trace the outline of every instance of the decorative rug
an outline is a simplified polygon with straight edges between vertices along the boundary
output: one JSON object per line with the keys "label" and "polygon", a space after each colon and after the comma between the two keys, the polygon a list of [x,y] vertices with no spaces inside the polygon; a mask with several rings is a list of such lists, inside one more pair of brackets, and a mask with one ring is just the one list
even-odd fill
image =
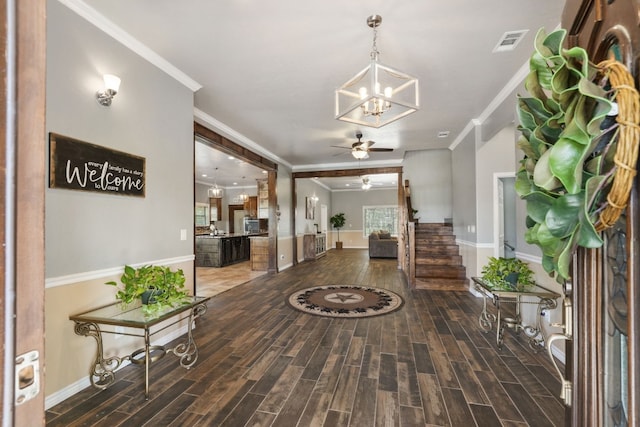
{"label": "decorative rug", "polygon": [[287,298],[287,303],[294,309],[307,313],[327,317],[350,318],[357,318],[370,317],[390,313],[400,308],[403,303],[402,297],[390,290],[359,286],[330,285],[328,286],[320,286],[303,289],[295,292]]}

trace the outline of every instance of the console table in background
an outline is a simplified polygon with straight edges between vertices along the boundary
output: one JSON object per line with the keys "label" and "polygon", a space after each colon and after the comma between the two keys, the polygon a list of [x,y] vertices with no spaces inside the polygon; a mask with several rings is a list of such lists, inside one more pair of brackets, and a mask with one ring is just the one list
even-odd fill
{"label": "console table in background", "polygon": [[[505,327],[512,329],[517,333],[523,330],[529,338],[529,346],[536,351],[543,346],[546,338],[542,324],[540,320],[545,310],[551,310],[557,307],[557,300],[561,295],[539,285],[532,286],[524,290],[507,289],[499,287],[495,287],[478,277],[472,277],[474,284],[474,289],[480,292],[483,297],[483,309],[479,317],[479,325],[486,332],[490,332],[496,324],[496,341],[498,348],[502,348]],[[536,320],[534,325],[526,325],[522,323],[521,304],[537,304]],[[505,303],[514,304],[514,317],[503,317],[501,305]],[[495,314],[488,311],[487,306],[487,299],[491,299],[495,307]]]}
{"label": "console table in background", "polygon": [[314,234],[305,234],[303,237],[303,252],[304,260],[314,260],[325,255],[326,255],[326,234],[322,233],[318,233]]}
{"label": "console table in background", "polygon": [[[75,322],[75,334],[83,336],[92,336],[97,342],[97,353],[90,374],[91,383],[94,387],[102,389],[109,387],[115,380],[115,371],[126,359],[135,364],[145,364],[145,398],[149,398],[149,367],[152,362],[161,358],[167,353],[171,353],[180,358],[180,365],[188,369],[196,362],[198,355],[198,350],[192,334],[192,329],[195,319],[203,315],[207,310],[206,302],[211,298],[195,296],[179,307],[170,307],[163,309],[152,315],[146,314],[140,303],[124,306],[119,302],[70,316],[69,319]],[[144,347],[135,351],[130,355],[105,357],[102,338],[102,333],[116,334],[144,338]],[[187,320],[187,333],[184,341],[172,348],[166,349],[162,346],[151,345],[150,337],[184,320]],[[126,328],[139,329],[140,333],[117,331],[117,328]],[[104,326],[103,330],[100,325]]]}

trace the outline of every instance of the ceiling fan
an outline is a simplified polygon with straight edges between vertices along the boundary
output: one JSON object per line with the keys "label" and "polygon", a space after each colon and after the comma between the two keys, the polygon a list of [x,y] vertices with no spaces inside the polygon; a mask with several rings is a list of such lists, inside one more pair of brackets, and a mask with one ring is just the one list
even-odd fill
{"label": "ceiling fan", "polygon": [[357,142],[353,143],[351,147],[332,146],[338,148],[350,149],[353,156],[357,159],[367,159],[369,156],[368,152],[389,152],[393,151],[393,148],[372,148],[370,147],[376,143],[373,141],[361,141],[362,136],[363,136],[361,132],[357,130],[356,134]]}

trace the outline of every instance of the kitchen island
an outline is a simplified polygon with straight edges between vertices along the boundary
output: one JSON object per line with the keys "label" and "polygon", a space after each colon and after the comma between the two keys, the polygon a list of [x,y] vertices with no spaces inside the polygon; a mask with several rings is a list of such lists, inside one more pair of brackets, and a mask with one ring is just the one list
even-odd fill
{"label": "kitchen island", "polygon": [[195,235],[195,250],[196,254],[195,259],[197,267],[222,267],[239,262],[250,260],[250,246],[249,239],[250,235],[244,234],[231,234],[215,236],[208,234],[206,235]]}

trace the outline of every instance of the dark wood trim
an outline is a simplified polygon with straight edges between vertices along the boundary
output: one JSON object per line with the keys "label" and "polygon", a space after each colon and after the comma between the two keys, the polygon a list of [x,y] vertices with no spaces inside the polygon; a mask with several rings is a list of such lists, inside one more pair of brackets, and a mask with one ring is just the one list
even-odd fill
{"label": "dark wood trim", "polygon": [[228,217],[229,229],[229,233],[239,233],[243,232],[243,230],[237,231],[235,229],[235,211],[242,210],[244,210],[244,205],[233,204],[229,204],[228,207]]}
{"label": "dark wood trim", "polygon": [[46,2],[42,0],[13,1],[16,12],[16,26],[18,30],[15,35],[16,84],[15,99],[8,100],[16,106],[15,124],[16,128],[16,175],[15,199],[16,203],[15,247],[16,325],[16,355],[35,350],[39,351],[40,367],[40,391],[38,395],[15,408],[15,425],[26,426],[44,425],[44,297],[45,293],[44,250],[44,214],[46,171],[45,147],[46,39]]}
{"label": "dark wood trim", "polygon": [[308,171],[300,172],[293,172],[292,177],[294,180],[300,178],[310,178],[343,177],[358,176],[362,175],[377,174],[402,173],[402,167],[378,167],[374,168],[343,169],[335,170]]}
{"label": "dark wood trim", "polygon": [[[2,31],[0,31],[0,94],[2,101],[0,108],[0,131],[5,137],[7,128],[6,114],[11,103],[7,96],[7,58],[6,54],[7,40],[7,28],[6,1],[2,0],[0,7],[0,21],[2,25]],[[5,314],[6,305],[6,294],[15,290],[9,288],[9,283],[6,279],[5,261],[7,256],[8,243],[6,239],[6,215],[0,215],[0,269],[0,279],[3,283],[0,287],[0,303]],[[9,354],[13,340],[13,333],[5,322],[5,315],[0,318],[0,363],[7,367],[8,361],[14,357]],[[4,191],[6,187],[7,155],[7,141],[4,136],[0,141],[0,170],[4,172],[0,173],[0,187],[4,194],[0,199],[0,209],[6,213],[6,200],[8,195]],[[13,410],[13,405],[5,405],[5,388],[0,387],[0,414],[11,414]],[[3,380],[10,373],[3,371]]]}
{"label": "dark wood trim", "polygon": [[268,273],[278,273],[278,247],[277,240],[278,220],[276,212],[277,210],[277,193],[276,189],[277,179],[277,172],[270,170],[267,178],[269,205],[268,240],[268,253],[275,256],[269,256],[268,263]]}
{"label": "dark wood trim", "polygon": [[207,143],[217,150],[221,151],[227,154],[240,158],[257,167],[268,170],[278,170],[278,164],[260,155],[222,136],[201,124],[194,122],[194,131],[195,135],[200,137]]}

